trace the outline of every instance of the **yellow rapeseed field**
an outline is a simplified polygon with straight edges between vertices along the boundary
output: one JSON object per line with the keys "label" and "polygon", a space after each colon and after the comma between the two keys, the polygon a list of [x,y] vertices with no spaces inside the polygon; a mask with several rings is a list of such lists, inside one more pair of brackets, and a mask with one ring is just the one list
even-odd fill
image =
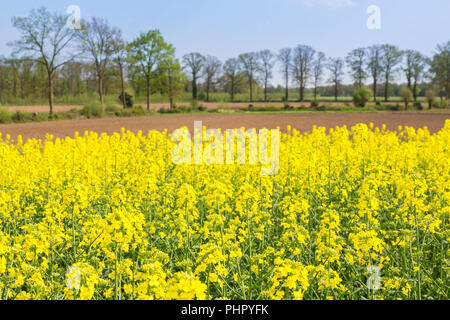
{"label": "yellow rapeseed field", "polygon": [[132,133],[123,131],[112,135],[91,133],[62,140],[48,136],[45,141],[32,140],[12,142],[3,135],[0,142],[0,299],[449,299],[449,291],[450,135],[450,120],[439,133],[431,135],[426,129],[399,128],[398,133],[361,124],[351,128],[336,128],[327,133],[325,128],[316,128],[308,134],[289,129],[280,137],[280,171],[274,176],[263,176],[259,165],[175,165],[170,158],[174,143],[167,132]]}

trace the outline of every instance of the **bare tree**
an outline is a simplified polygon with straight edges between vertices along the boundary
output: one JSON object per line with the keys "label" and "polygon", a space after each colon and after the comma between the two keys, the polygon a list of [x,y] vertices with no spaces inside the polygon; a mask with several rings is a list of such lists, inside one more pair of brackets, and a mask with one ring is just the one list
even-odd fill
{"label": "bare tree", "polygon": [[352,51],[347,55],[346,60],[347,65],[351,69],[352,73],[352,77],[354,81],[358,88],[358,89],[362,87],[366,78],[367,78],[367,74],[365,70],[366,50],[363,48],[359,48]]}
{"label": "bare tree", "polygon": [[404,72],[407,79],[407,83],[408,87],[413,93],[414,101],[417,101],[417,93],[418,95],[417,89],[418,83],[421,79],[424,73],[426,64],[427,64],[427,60],[420,52],[413,50],[406,50],[405,53],[406,60]]}
{"label": "bare tree", "polygon": [[231,101],[233,102],[234,100],[235,94],[236,92],[236,88],[241,79],[239,60],[235,58],[231,58],[226,61],[223,67],[225,80],[229,89]]}
{"label": "bare tree", "polygon": [[344,62],[342,59],[338,58],[330,58],[327,66],[329,70],[331,75],[330,80],[334,87],[334,91],[335,101],[338,101],[339,88],[342,82],[342,81]]}
{"label": "bare tree", "polygon": [[318,99],[317,98],[317,89],[320,81],[321,81],[323,74],[323,69],[326,61],[326,57],[324,53],[322,52],[318,52],[316,58],[313,63],[313,71],[314,91],[314,100]]}
{"label": "bare tree", "polygon": [[77,31],[66,27],[68,16],[50,13],[46,8],[42,7],[36,10],[32,10],[30,14],[26,17],[13,17],[13,26],[18,29],[21,35],[21,39],[10,44],[16,53],[20,52],[22,53],[26,52],[31,54],[33,58],[36,58],[38,62],[44,65],[47,73],[48,87],[48,98],[51,115],[53,112],[54,78],[57,70],[69,62],[73,61],[77,54],[75,50],[68,50],[72,44],[77,35]]}
{"label": "bare tree", "polygon": [[83,52],[87,52],[92,60],[95,68],[98,84],[98,92],[102,105],[104,100],[103,95],[103,82],[107,71],[107,67],[110,61],[114,51],[114,40],[120,33],[118,29],[109,26],[108,22],[105,19],[93,17],[90,21],[83,21],[81,32],[79,33]]}
{"label": "bare tree", "polygon": [[258,57],[259,56],[262,78],[264,86],[264,101],[267,102],[268,100],[268,91],[269,81],[272,79],[273,75],[273,68],[275,64],[275,55],[269,50],[264,50],[260,52],[259,51]]}
{"label": "bare tree", "polygon": [[207,56],[205,60],[204,69],[205,80],[206,94],[206,101],[209,102],[209,98],[210,92],[214,87],[218,81],[219,76],[221,71],[222,63],[218,58],[211,56]]}
{"label": "bare tree", "polygon": [[378,82],[382,72],[381,60],[382,50],[381,45],[374,45],[367,48],[367,63],[368,71],[372,79],[373,83],[373,90],[374,100],[376,103],[377,92],[377,88]]}
{"label": "bare tree", "polygon": [[198,93],[197,80],[201,77],[200,72],[202,71],[205,61],[205,57],[199,53],[194,52],[196,53],[191,53],[184,55],[183,60],[183,68],[188,69],[191,75],[192,81],[192,96],[193,100],[197,100]]}
{"label": "bare tree", "polygon": [[254,82],[256,82],[255,74],[260,70],[260,66],[258,62],[258,55],[255,53],[247,53],[239,56],[240,66],[241,70],[246,74],[249,85],[250,95],[250,102],[253,102],[253,86]]}
{"label": "bare tree", "polygon": [[283,48],[285,49],[281,49],[278,55],[278,59],[282,64],[282,72],[284,76],[285,80],[285,101],[288,102],[289,100],[289,74],[291,69],[292,57],[292,49],[290,48]]}
{"label": "bare tree", "polygon": [[311,73],[312,66],[312,62],[315,54],[315,50],[312,47],[304,45],[298,45],[294,50],[293,62],[292,67],[292,73],[296,81],[299,85],[300,95],[300,101],[304,101],[304,92]]}
{"label": "bare tree", "polygon": [[385,79],[385,101],[388,101],[389,95],[389,84],[392,77],[397,71],[397,65],[402,61],[403,52],[393,45],[386,44],[381,46],[382,53],[381,60],[381,65]]}

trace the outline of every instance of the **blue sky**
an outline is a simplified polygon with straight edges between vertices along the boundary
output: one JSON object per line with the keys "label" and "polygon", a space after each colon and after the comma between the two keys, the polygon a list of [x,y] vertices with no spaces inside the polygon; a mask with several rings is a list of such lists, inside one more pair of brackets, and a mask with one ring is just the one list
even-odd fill
{"label": "blue sky", "polygon": [[[404,49],[416,49],[430,56],[438,43],[442,43],[450,40],[450,0],[251,0],[129,0],[125,1],[99,0],[26,0],[12,1],[2,0],[5,4],[0,12],[0,55],[7,55],[10,51],[6,43],[17,38],[17,32],[11,27],[11,17],[26,15],[33,7],[46,6],[52,10],[64,13],[69,5],[78,5],[81,9],[82,18],[87,18],[94,15],[106,18],[111,24],[121,28],[126,39],[130,40],[141,32],[155,28],[160,29],[166,39],[175,46],[179,57],[188,52],[195,51],[216,56],[223,60],[245,52],[262,50],[267,48],[276,51],[285,47],[293,47],[299,44],[308,44],[332,57],[343,57],[352,49],[377,43],[393,43]],[[369,5],[378,5],[381,10],[381,30],[370,30],[365,26],[369,16],[366,12]]]}

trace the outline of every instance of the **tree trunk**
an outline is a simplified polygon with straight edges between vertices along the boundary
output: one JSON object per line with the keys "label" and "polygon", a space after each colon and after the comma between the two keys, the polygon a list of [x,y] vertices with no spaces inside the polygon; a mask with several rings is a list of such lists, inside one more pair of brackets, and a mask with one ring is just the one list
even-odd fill
{"label": "tree trunk", "polygon": [[385,81],[385,102],[388,102],[388,92],[389,86],[389,82],[388,78],[389,76],[387,73]]}
{"label": "tree trunk", "polygon": [[249,82],[250,88],[250,102],[253,102],[253,79],[254,78],[250,77],[250,84]]}
{"label": "tree trunk", "polygon": [[103,77],[101,76],[98,77],[99,95],[101,104],[103,104],[104,101],[103,96]]}
{"label": "tree trunk", "polygon": [[122,100],[123,107],[125,110],[126,106],[125,87],[125,84],[123,72],[123,67],[121,63],[119,64],[120,74],[121,82]]}
{"label": "tree trunk", "polygon": [[414,103],[415,102],[417,102],[417,81],[414,81],[413,90]]}
{"label": "tree trunk", "polygon": [[335,88],[335,102],[339,101],[338,100],[338,86],[336,83]]}
{"label": "tree trunk", "polygon": [[376,100],[377,98],[377,84],[376,80],[374,80],[373,89],[374,102],[378,101]]}
{"label": "tree trunk", "polygon": [[50,111],[50,115],[54,114],[53,113],[53,78],[53,74],[49,72],[48,75],[48,95]]}
{"label": "tree trunk", "polygon": [[315,85],[314,90],[314,99],[316,102],[317,98],[317,85]]}
{"label": "tree trunk", "polygon": [[231,102],[234,102],[234,93],[235,87],[234,80],[231,80],[231,96],[230,94],[231,98]]}
{"label": "tree trunk", "polygon": [[151,85],[150,76],[147,76],[147,109],[149,112],[150,108],[151,92]]}
{"label": "tree trunk", "polygon": [[206,92],[207,90],[206,95],[207,93],[206,100],[208,103],[209,101],[210,86],[210,85],[209,81],[207,81]]}
{"label": "tree trunk", "polygon": [[193,100],[197,100],[197,82],[196,75],[193,75],[192,88],[192,94]]}
{"label": "tree trunk", "polygon": [[288,70],[286,70],[286,84],[285,99],[287,103],[289,100],[289,79]]}
{"label": "tree trunk", "polygon": [[267,101],[267,82],[265,83],[264,94],[264,99],[266,103]]}
{"label": "tree trunk", "polygon": [[303,80],[300,85],[300,101],[303,102],[304,98],[304,91]]}

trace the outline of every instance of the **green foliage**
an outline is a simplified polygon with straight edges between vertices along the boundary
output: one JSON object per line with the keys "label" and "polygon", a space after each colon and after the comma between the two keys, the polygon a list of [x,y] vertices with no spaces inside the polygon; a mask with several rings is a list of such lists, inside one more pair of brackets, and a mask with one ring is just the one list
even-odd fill
{"label": "green foliage", "polygon": [[362,87],[354,92],[353,97],[353,102],[356,107],[360,107],[362,108],[366,106],[366,104],[370,99],[373,95],[373,93],[371,89],[365,86],[362,86]]}
{"label": "green foliage", "polygon": [[121,116],[124,117],[132,117],[133,115],[133,111],[134,110],[130,109],[126,108],[128,109],[123,109],[121,112]]}
{"label": "green foliage", "polygon": [[421,103],[421,102],[416,101],[415,103],[414,101],[414,106],[413,104],[414,109],[418,110],[422,110],[424,109]]}
{"label": "green foliage", "polygon": [[198,95],[198,100],[203,101],[207,100],[206,99],[206,95],[205,92],[201,91]]}
{"label": "green foliage", "polygon": [[121,114],[121,108],[120,108],[116,105],[109,105],[105,107],[105,112],[109,114],[114,114],[116,116],[120,116]]}
{"label": "green foliage", "polygon": [[311,102],[311,107],[318,107],[320,103],[319,100],[316,99]]}
{"label": "green foliage", "polygon": [[6,123],[10,123],[11,121],[11,114],[8,108],[6,107],[0,106],[0,123],[4,124]]}
{"label": "green foliage", "polygon": [[84,106],[80,113],[89,119],[94,118],[100,118],[104,117],[105,113],[105,110],[103,106],[98,102],[92,102]]}
{"label": "green foliage", "polygon": [[400,96],[402,97],[403,101],[405,104],[405,108],[407,111],[409,103],[411,100],[413,96],[412,92],[406,85],[404,88],[403,86],[401,90],[400,91]]}
{"label": "green foliage", "polygon": [[132,108],[132,112],[134,116],[141,116],[145,115],[145,113],[144,109],[140,106],[135,106]]}
{"label": "green foliage", "polygon": [[[125,93],[125,106],[128,108],[132,108],[134,103],[133,102],[133,96],[126,92]],[[121,103],[122,103],[123,99],[123,97],[121,93],[118,98]]]}

